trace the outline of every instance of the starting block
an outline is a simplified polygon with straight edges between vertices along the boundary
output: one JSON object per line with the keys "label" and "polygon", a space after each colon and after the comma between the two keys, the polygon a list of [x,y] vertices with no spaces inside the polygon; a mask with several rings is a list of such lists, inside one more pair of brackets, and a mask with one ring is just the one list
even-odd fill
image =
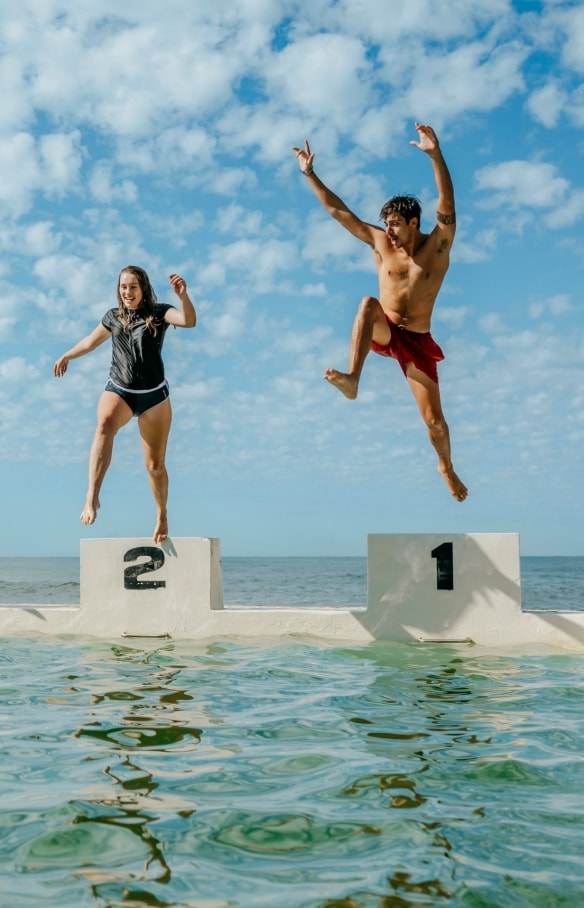
{"label": "starting block", "polygon": [[584,648],[584,611],[529,611],[522,608],[518,534],[376,534],[368,536],[367,607],[224,607],[219,538],[174,538],[157,545],[146,539],[82,539],[80,557],[80,601],[78,605],[0,605],[0,636],[35,633],[88,635],[103,638],[167,638],[201,640],[232,638],[272,642],[284,638],[314,638],[331,643],[365,644],[372,641],[470,643],[500,648],[542,645],[580,650]]}

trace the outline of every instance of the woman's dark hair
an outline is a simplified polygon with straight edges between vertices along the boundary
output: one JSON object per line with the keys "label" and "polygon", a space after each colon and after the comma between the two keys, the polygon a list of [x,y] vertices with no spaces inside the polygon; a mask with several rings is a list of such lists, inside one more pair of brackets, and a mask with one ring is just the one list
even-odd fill
{"label": "woman's dark hair", "polygon": [[416,216],[418,223],[418,228],[420,227],[422,210],[420,202],[415,196],[407,195],[402,196],[394,196],[387,201],[382,208],[380,214],[380,220],[385,222],[390,213],[394,212],[403,216],[408,225],[412,218]]}
{"label": "woman's dark hair", "polygon": [[121,275],[126,272],[133,274],[137,279],[142,292],[142,299],[140,303],[139,310],[143,315],[148,329],[156,336],[157,330],[157,324],[155,319],[155,315],[157,302],[157,297],[146,271],[138,266],[130,265],[121,269],[118,279],[117,288],[118,310],[117,316],[127,331],[130,323],[130,312],[123,302],[120,293],[120,285]]}

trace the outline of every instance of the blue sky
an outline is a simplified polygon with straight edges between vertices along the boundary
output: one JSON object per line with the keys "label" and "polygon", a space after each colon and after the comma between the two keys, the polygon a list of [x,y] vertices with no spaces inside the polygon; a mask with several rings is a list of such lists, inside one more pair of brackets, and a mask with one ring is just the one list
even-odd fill
{"label": "blue sky", "polygon": [[[365,554],[368,532],[519,532],[522,554],[584,554],[581,507],[584,435],[584,327],[581,298],[584,273],[584,7],[578,2],[486,0],[214,0],[22,0],[0,6],[0,361],[1,555],[76,555],[81,537],[150,536],[155,522],[135,421],[120,432],[95,527],[79,525],[97,399],[108,375],[109,345],[71,364],[65,379],[52,378],[55,358],[92,329],[114,303],[117,274],[129,262],[146,267],[161,301],[172,300],[166,277],[173,270],[185,276],[200,319],[195,331],[168,330],[164,356],[175,414],[169,449],[171,536],[219,536],[224,555]],[[435,194],[429,159],[410,144],[416,119],[435,127],[454,179],[459,224],[451,265],[434,313],[432,332],[447,356],[439,371],[443,404],[451,432],[455,467],[471,491],[465,504],[454,502],[436,471],[435,456],[397,363],[372,355],[367,360],[358,401],[350,403],[321,378],[326,367],[345,368],[351,323],[359,298],[378,288],[370,251],[320,210],[290,148],[310,138],[317,172],[362,218],[375,223],[383,200],[397,192],[415,192],[424,203],[423,228],[433,226]]]}

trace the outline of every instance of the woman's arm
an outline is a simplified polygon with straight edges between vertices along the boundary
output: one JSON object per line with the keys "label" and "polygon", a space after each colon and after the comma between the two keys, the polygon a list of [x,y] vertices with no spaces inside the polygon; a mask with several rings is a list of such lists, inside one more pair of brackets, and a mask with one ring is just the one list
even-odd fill
{"label": "woman's arm", "polygon": [[63,376],[67,370],[69,361],[84,355],[90,352],[103,343],[111,336],[111,332],[101,324],[95,328],[93,332],[81,340],[73,347],[59,358],[54,365],[54,375],[57,377]]}
{"label": "woman's arm", "polygon": [[181,305],[180,309],[176,308],[171,308],[166,311],[165,318],[166,323],[180,327],[190,328],[196,326],[196,311],[187,291],[187,285],[183,278],[176,274],[171,274],[169,278],[172,288],[179,298]]}

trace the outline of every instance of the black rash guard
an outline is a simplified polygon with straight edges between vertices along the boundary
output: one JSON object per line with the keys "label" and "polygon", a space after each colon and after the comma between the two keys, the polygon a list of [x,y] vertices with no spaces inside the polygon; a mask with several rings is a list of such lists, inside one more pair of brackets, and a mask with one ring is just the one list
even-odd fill
{"label": "black rash guard", "polygon": [[166,304],[156,304],[154,322],[156,329],[156,335],[148,329],[143,313],[139,310],[130,313],[131,319],[129,326],[126,330],[117,316],[118,308],[109,309],[100,323],[112,334],[112,360],[110,370],[110,379],[117,385],[127,389],[143,391],[157,388],[164,380],[164,367],[161,355],[164,338],[168,325],[164,320],[165,313],[174,306]]}

